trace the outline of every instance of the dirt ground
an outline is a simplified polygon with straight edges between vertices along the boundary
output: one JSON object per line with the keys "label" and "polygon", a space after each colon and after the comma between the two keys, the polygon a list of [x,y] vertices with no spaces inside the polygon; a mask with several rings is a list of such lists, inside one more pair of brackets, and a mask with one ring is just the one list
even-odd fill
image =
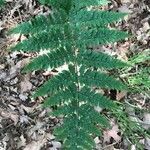
{"label": "dirt ground", "polygon": [[[40,106],[44,98],[40,96],[38,99],[34,100],[30,98],[31,93],[46,80],[52,76],[53,72],[35,72],[27,74],[21,74],[20,72],[24,65],[29,62],[29,59],[33,57],[33,54],[29,54],[21,52],[10,52],[8,47],[24,39],[23,35],[8,35],[7,31],[18,24],[31,18],[41,13],[45,13],[49,11],[48,7],[40,6],[38,2],[34,0],[7,0],[6,6],[0,10],[0,150],[54,150],[61,149],[61,142],[57,141],[52,133],[54,128],[61,120],[61,118],[56,118],[48,116],[48,112],[50,112],[51,108],[44,109]],[[132,56],[150,48],[150,0],[111,0],[110,5],[103,8],[115,11],[128,13],[124,20],[112,25],[120,29],[126,31],[132,35],[129,39],[103,47],[104,51],[112,55],[117,55],[121,59],[127,61]],[[127,140],[123,136],[118,134],[120,130],[117,124],[114,124],[112,130],[105,132],[103,138],[96,137],[95,141],[97,145],[97,150],[128,150],[128,149],[136,150],[135,145],[131,145],[130,149]],[[122,93],[117,95],[118,99],[124,101],[127,97],[129,101],[136,105],[140,108],[144,109],[150,107],[149,102],[149,97],[140,93],[130,94]],[[141,118],[147,125],[145,128],[150,129],[150,113],[145,113]],[[150,139],[144,138],[139,141],[145,145],[145,149],[150,150]]]}

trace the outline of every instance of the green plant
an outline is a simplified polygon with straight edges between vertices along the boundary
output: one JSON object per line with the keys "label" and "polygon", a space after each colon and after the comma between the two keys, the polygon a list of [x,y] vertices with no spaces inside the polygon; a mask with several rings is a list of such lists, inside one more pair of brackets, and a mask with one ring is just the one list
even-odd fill
{"label": "green plant", "polygon": [[[144,149],[144,145],[140,142],[139,142],[141,138],[145,138],[146,137],[150,138],[150,134],[149,130],[144,129],[144,125],[145,123],[141,121],[139,116],[144,116],[144,113],[149,113],[150,111],[148,108],[141,108],[133,101],[135,100],[131,100],[131,105],[129,101],[125,101],[125,103],[120,104],[120,108],[119,105],[117,111],[113,111],[114,116],[117,118],[117,122],[119,125],[124,137],[132,144],[135,144],[137,149],[139,150],[143,150]],[[143,51],[133,55],[133,56],[129,58],[128,63],[131,65],[120,70],[120,77],[124,80],[125,80],[128,85],[129,90],[131,94],[138,93],[143,94],[146,99],[150,99],[150,85],[149,78],[150,70],[149,66],[150,54],[150,50],[148,49],[147,49]],[[126,109],[128,108],[129,110]]]}
{"label": "green plant", "polygon": [[144,126],[144,122],[138,118],[138,115],[132,115],[136,112],[134,111],[142,113],[149,112],[149,110],[143,110],[128,103],[121,103],[117,105],[119,106],[118,107],[115,111],[113,110],[112,109],[112,114],[116,119],[117,123],[119,126],[122,133],[122,136],[125,141],[125,138],[128,143],[128,148],[129,150],[131,145],[135,145],[137,150],[144,150],[144,144],[141,143],[140,140],[146,138],[150,138],[150,134],[149,130],[144,129],[143,124]]}
{"label": "green plant", "polygon": [[5,3],[5,1],[4,0],[0,0],[0,9]]}
{"label": "green plant", "polygon": [[107,4],[107,0],[80,0],[82,1],[74,0],[39,0],[43,5],[51,6],[52,11],[48,16],[40,15],[28,22],[23,23],[9,32],[12,33],[18,33],[26,35],[29,35],[28,39],[24,40],[13,47],[12,50],[21,50],[27,52],[39,52],[39,55],[30,62],[23,70],[23,72],[27,72],[31,71],[57,68],[67,63],[68,68],[52,78],[45,82],[42,86],[37,89],[33,95],[34,99],[35,97],[48,95],[44,103],[44,106],[49,107],[57,105],[58,106],[57,110],[54,110],[51,115],[57,116],[61,115],[65,116],[63,122],[54,132],[59,139],[63,141],[63,149],[79,150],[92,149],[96,146],[92,137],[101,134],[100,130],[109,127],[109,122],[106,116],[97,112],[94,108],[96,105],[106,109],[111,110],[117,109],[117,104],[100,93],[96,92],[96,88],[112,89],[123,90],[127,87],[119,81],[108,75],[107,70],[120,68],[125,66],[126,64],[104,53],[94,51],[93,46],[98,45],[103,45],[108,43],[112,43],[127,37],[127,33],[108,28],[107,25],[124,17],[127,14],[105,11],[100,11],[99,6]]}
{"label": "green plant", "polygon": [[148,98],[150,98],[150,82],[149,78],[150,70],[149,66],[150,66],[149,62],[150,60],[150,49],[147,49],[137,54],[130,58],[129,59],[128,63],[129,63],[131,67],[126,67],[121,70],[121,75],[127,82],[125,83],[128,83],[128,87],[130,87],[131,91],[137,93],[142,93]]}

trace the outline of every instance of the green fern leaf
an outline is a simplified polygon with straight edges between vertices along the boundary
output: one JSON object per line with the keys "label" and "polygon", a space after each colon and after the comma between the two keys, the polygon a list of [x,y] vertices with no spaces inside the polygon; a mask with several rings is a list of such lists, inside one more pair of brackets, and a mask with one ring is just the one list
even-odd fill
{"label": "green fern leaf", "polygon": [[81,26],[81,25],[84,26],[99,26],[103,27],[108,24],[113,22],[117,21],[122,18],[127,14],[125,13],[120,13],[105,11],[91,10],[93,11],[82,10],[81,11],[72,13],[70,17],[70,22]]}
{"label": "green fern leaf", "polygon": [[65,116],[69,114],[73,114],[74,112],[73,107],[72,107],[68,105],[63,105],[65,106],[58,107],[60,108],[56,110],[51,113],[51,115],[56,116],[64,115]]}
{"label": "green fern leaf", "polygon": [[116,106],[114,102],[111,101],[113,100],[111,100],[99,93],[96,93],[92,90],[86,87],[83,87],[79,93],[79,100],[81,100],[90,104],[94,106],[98,106],[102,108],[112,109],[112,107],[115,108]]}
{"label": "green fern leaf", "polygon": [[93,109],[93,107],[86,104],[84,104],[83,106],[82,104],[80,111],[79,109],[79,114],[81,114],[82,119],[84,119],[86,123],[86,120],[91,120],[89,121],[94,122],[101,125],[101,126],[108,127],[109,127],[109,125],[108,121],[104,116],[99,114],[96,110]]}
{"label": "green fern leaf", "polygon": [[94,87],[94,86],[103,88],[112,89],[123,90],[127,89],[127,87],[119,81],[114,79],[114,78],[111,77],[104,73],[94,72],[96,71],[94,71],[89,70],[85,72],[83,76],[80,76],[80,81],[81,83],[87,85],[85,86],[90,86]]}
{"label": "green fern leaf", "polygon": [[3,5],[4,7],[5,1],[6,0],[0,0],[0,9]]}
{"label": "green fern leaf", "polygon": [[58,75],[57,75],[51,79],[45,82],[33,95],[33,97],[43,96],[50,93],[55,93],[55,92],[67,87],[71,85],[71,86],[73,85],[73,81],[74,81],[72,76],[69,71],[64,70],[63,72]]}
{"label": "green fern leaf", "polygon": [[22,23],[16,27],[10,30],[9,33],[13,33],[16,34],[14,33],[27,34],[34,34],[38,33],[42,31],[53,30],[59,28],[60,28],[60,23],[61,25],[65,24],[66,20],[67,17],[65,12],[62,10],[59,12],[55,12],[52,14],[47,15],[49,16],[40,15],[36,17],[35,18],[30,20],[30,21]]}
{"label": "green fern leaf", "polygon": [[55,50],[51,50],[53,51],[47,53],[47,54],[40,55],[39,57],[33,59],[29,64],[24,67],[23,72],[27,72],[36,70],[45,69],[51,68],[51,69],[60,67],[61,66],[65,64],[66,63],[73,62],[74,59],[72,50],[71,49],[73,48],[69,47],[62,47],[60,48]]}
{"label": "green fern leaf", "polygon": [[50,106],[60,105],[62,103],[67,103],[72,101],[76,98],[74,98],[74,94],[71,89],[72,88],[68,89],[67,89],[63,91],[61,91],[57,93],[53,96],[51,96],[44,101],[44,105],[45,107]]}
{"label": "green fern leaf", "polygon": [[83,64],[87,67],[105,68],[107,69],[120,68],[127,66],[127,64],[126,63],[112,57],[107,54],[101,52],[97,52],[90,50],[82,50],[80,53],[79,57],[78,55],[78,60],[79,64]]}
{"label": "green fern leaf", "polygon": [[80,42],[78,42],[81,47],[84,44],[86,46],[104,45],[105,44],[116,42],[120,40],[124,39],[129,36],[128,35],[128,34],[124,32],[115,30],[111,30],[104,28],[96,29],[98,28],[92,28],[94,29],[90,29],[87,31],[85,30],[80,32],[79,41]]}
{"label": "green fern leaf", "polygon": [[70,45],[71,45],[71,41],[68,42],[68,41],[66,40],[71,38],[71,34],[69,28],[68,29],[65,25],[64,27],[56,28],[57,29],[53,28],[51,30],[47,31],[43,31],[30,37],[28,38],[30,39],[24,40],[16,45],[17,46],[10,48],[13,50],[31,51],[40,51],[42,49],[56,48],[59,44],[62,48],[63,46],[63,45],[67,46],[67,42]]}

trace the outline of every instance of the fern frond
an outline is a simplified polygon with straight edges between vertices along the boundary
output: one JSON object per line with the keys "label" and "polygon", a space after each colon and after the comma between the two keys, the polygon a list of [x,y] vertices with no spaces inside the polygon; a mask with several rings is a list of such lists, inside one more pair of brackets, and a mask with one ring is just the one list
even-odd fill
{"label": "fern frond", "polygon": [[69,114],[73,114],[74,112],[74,110],[72,106],[68,105],[64,105],[64,106],[59,107],[59,109],[55,110],[51,113],[51,115],[56,116],[64,115],[65,116]]}
{"label": "fern frond", "polygon": [[9,33],[14,34],[18,33],[23,34],[34,34],[38,33],[42,31],[53,30],[59,28],[60,28],[60,23],[61,25],[65,24],[67,18],[66,14],[63,10],[60,12],[55,12],[51,14],[50,14],[47,16],[41,15],[37,16],[29,21],[27,22],[22,23],[16,27],[10,30]]}
{"label": "fern frond", "polygon": [[5,0],[0,0],[0,8],[5,4]]}
{"label": "fern frond", "polygon": [[95,111],[93,107],[88,105],[89,104],[83,104],[79,110],[79,114],[81,115],[82,119],[80,120],[86,120],[84,121],[89,120],[92,122],[90,123],[94,122],[101,125],[101,126],[105,127],[109,127],[109,123],[107,119],[102,115],[100,115],[96,110]]}
{"label": "fern frond", "polygon": [[50,79],[43,84],[33,95],[33,97],[43,96],[49,93],[55,93],[55,92],[67,87],[70,85],[74,85],[73,84],[74,81],[72,76],[70,72],[65,70],[63,72],[58,75],[57,75],[51,79]]}
{"label": "fern frond", "polygon": [[54,50],[53,50],[50,52],[46,54],[41,55],[38,57],[33,59],[29,64],[24,67],[23,72],[27,72],[36,70],[45,69],[51,68],[51,69],[60,67],[61,66],[65,64],[66,63],[72,62],[74,59],[72,49],[71,47],[61,47],[61,48]]}
{"label": "fern frond", "polygon": [[[67,110],[68,111],[63,111],[69,107],[64,106],[61,110],[61,112],[59,108],[56,114],[64,114],[68,113],[69,117],[66,118],[61,126],[56,129],[54,133],[60,138],[58,139],[63,139],[64,141],[64,148],[72,148],[72,147],[75,143],[76,147],[80,147],[83,149],[91,149],[95,147],[95,143],[94,142],[89,134],[90,133],[99,133],[94,125],[95,123],[106,127],[106,125],[109,126],[107,119],[103,116],[98,115],[98,112],[95,111],[94,108],[91,107],[85,104],[83,105],[82,105],[80,109],[76,112],[79,117],[80,115],[80,119],[79,121],[75,114],[72,114],[73,110],[72,112]],[[79,142],[82,140],[80,139],[86,139],[81,141],[83,141],[84,142]],[[74,109],[69,109],[72,110]],[[86,122],[86,126],[85,124]]]}
{"label": "fern frond", "polygon": [[39,0],[40,3],[44,5],[47,5],[53,7],[58,9],[56,10],[58,10],[62,9],[67,11],[68,13],[72,6],[72,0],[60,0],[62,1],[58,0]]}
{"label": "fern frond", "polygon": [[52,96],[48,97],[44,102],[44,106],[46,107],[51,106],[60,105],[62,103],[67,103],[73,101],[75,99],[73,91],[72,92],[71,88],[67,89],[66,89],[57,93]]}
{"label": "fern frond", "polygon": [[110,76],[108,76],[108,75],[104,73],[101,73],[94,71],[89,70],[85,72],[83,76],[80,76],[80,82],[83,84],[85,84],[85,86],[90,86],[94,87],[94,86],[103,88],[112,89],[123,90],[127,89],[127,87],[119,81]]}
{"label": "fern frond", "polygon": [[[72,120],[71,117],[65,119],[63,125],[60,127],[64,130],[70,130],[67,128],[71,127],[70,128],[74,127],[71,125],[77,123],[78,126],[75,128],[80,129],[80,123],[82,126],[82,122],[86,122],[87,119],[87,125],[94,125],[95,123],[105,127],[109,127],[109,125],[108,121],[104,116],[99,114],[95,109],[94,111],[94,108],[86,104],[82,104],[84,105],[81,105],[80,109],[74,111],[73,106],[71,109],[71,106],[67,105],[61,106],[58,110],[54,111],[53,115],[60,115],[65,114],[65,115],[74,117]],[[77,113],[78,117],[79,115],[81,119],[79,121],[76,115],[74,114]],[[65,133],[68,132],[70,131],[65,131]],[[70,120],[68,123],[68,119],[70,119]],[[83,127],[84,129],[84,126]],[[56,130],[57,132],[57,129]]]}
{"label": "fern frond", "polygon": [[[13,33],[28,34],[34,34],[44,30],[46,31],[55,28],[55,29],[60,27],[60,23],[62,27],[66,22],[68,20],[65,12],[61,10],[61,13],[55,12],[54,13],[47,16],[41,15],[40,15],[29,21],[21,24],[14,28],[9,31],[9,33]],[[74,13],[70,14],[69,19],[70,24],[75,26],[79,25],[86,26],[102,26],[102,27],[108,24],[118,20],[122,18],[127,14],[125,13],[120,13],[105,11],[92,11],[82,10],[77,13],[78,14]]]}
{"label": "fern frond", "polygon": [[117,21],[122,18],[127,14],[125,13],[121,13],[106,11],[102,11],[94,10],[90,11],[84,10],[80,10],[79,12],[75,12],[70,14],[70,22],[75,24],[77,25],[88,26],[92,26],[92,27],[94,26],[103,27],[108,24],[113,22]]}
{"label": "fern frond", "polygon": [[99,28],[94,28],[92,29],[80,31],[79,41],[78,43],[80,46],[84,44],[86,46],[104,45],[105,44],[116,42],[120,40],[124,39],[129,36],[128,35],[128,34],[124,32],[115,30],[110,30],[106,28],[102,28],[98,29]]}
{"label": "fern frond", "polygon": [[[31,51],[36,52],[34,51],[39,51],[43,49],[56,48],[59,44],[62,47],[68,43],[70,45],[71,45],[71,41],[66,41],[70,39],[72,35],[71,36],[72,31],[70,31],[65,25],[64,27],[56,28],[55,30],[55,28],[48,31],[43,31],[30,37],[28,38],[30,39],[24,40],[16,45],[17,46],[10,48],[13,50]],[[64,43],[66,44],[63,44]]]}
{"label": "fern frond", "polygon": [[95,28],[87,30],[84,30],[79,33],[79,28],[73,27],[71,31],[71,26],[68,25],[66,26],[55,29],[51,29],[50,31],[44,31],[35,35],[34,35],[27,40],[25,40],[19,43],[14,47],[12,47],[12,50],[32,51],[39,51],[42,49],[55,48],[59,46],[57,45],[64,46],[69,45],[73,45],[74,42],[76,44],[74,45],[81,46],[83,45],[88,46],[92,46],[102,44],[112,43],[125,38],[128,37],[128,34],[124,32],[114,30],[110,30],[105,28],[97,29]]}
{"label": "fern frond", "polygon": [[120,68],[127,66],[127,64],[126,63],[114,58],[111,56],[107,54],[100,52],[98,52],[90,50],[81,50],[80,55],[79,53],[78,60],[79,64],[82,64],[86,66],[87,67],[105,68],[107,69]]}
{"label": "fern frond", "polygon": [[[66,148],[68,149],[72,149],[72,147],[77,148],[77,149],[80,148],[83,150],[86,149],[90,150],[94,148],[95,147],[95,143],[91,137],[85,132],[81,129],[82,130],[77,131],[79,130],[75,130],[74,134],[73,132],[72,134],[73,134],[71,138],[70,136],[70,140],[67,139],[64,143],[64,144],[63,148],[66,149]],[[79,136],[77,136],[77,133],[80,132]],[[84,137],[84,141],[83,139]]]}
{"label": "fern frond", "polygon": [[93,106],[98,106],[102,108],[113,109],[111,108],[116,108],[116,106],[114,102],[111,101],[113,100],[111,100],[99,93],[95,93],[94,91],[89,88],[85,87],[84,86],[81,90],[80,92],[79,90],[79,100],[82,101],[86,102],[92,105]]}

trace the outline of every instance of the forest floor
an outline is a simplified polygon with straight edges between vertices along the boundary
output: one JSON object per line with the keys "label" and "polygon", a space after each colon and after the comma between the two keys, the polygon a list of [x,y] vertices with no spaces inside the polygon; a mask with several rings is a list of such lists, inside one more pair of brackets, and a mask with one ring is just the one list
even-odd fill
{"label": "forest floor", "polygon": [[[34,100],[30,98],[31,93],[46,80],[52,76],[53,76],[53,72],[35,72],[27,74],[21,74],[20,71],[25,64],[28,63],[32,56],[33,55],[21,52],[10,52],[9,47],[25,38],[21,35],[8,35],[7,31],[21,22],[28,20],[32,17],[42,13],[46,13],[50,10],[47,7],[41,6],[34,0],[7,0],[7,4],[0,12],[0,150],[54,150],[61,149],[61,142],[55,140],[55,137],[52,133],[53,129],[60,120],[59,118],[49,117],[48,114],[51,110],[50,108],[44,109],[41,106],[44,97],[39,97],[38,99]],[[103,47],[104,51],[112,55],[117,55],[121,59],[127,61],[133,56],[144,51],[145,50],[150,48],[150,0],[112,0],[109,6],[104,7],[103,9],[107,9],[115,11],[128,13],[124,20],[112,25],[117,28],[126,31],[132,35],[129,39]],[[131,144],[129,140],[124,138],[123,134],[118,134],[121,132],[117,124],[115,122],[111,130],[104,132],[103,138],[96,137],[95,141],[99,150],[136,150],[135,145]],[[132,93],[125,93],[117,93],[116,98],[117,100],[122,102],[126,101],[141,109],[150,109],[149,98],[149,94],[143,94],[142,92]],[[142,116],[133,112],[136,118],[140,119],[145,123],[144,128],[149,129],[150,127],[150,113],[143,113]],[[144,144],[146,150],[150,150],[150,139],[143,137],[139,141]],[[145,66],[149,68],[150,62],[146,60]],[[120,73],[124,75],[124,71]],[[147,55],[142,56],[147,58]]]}

